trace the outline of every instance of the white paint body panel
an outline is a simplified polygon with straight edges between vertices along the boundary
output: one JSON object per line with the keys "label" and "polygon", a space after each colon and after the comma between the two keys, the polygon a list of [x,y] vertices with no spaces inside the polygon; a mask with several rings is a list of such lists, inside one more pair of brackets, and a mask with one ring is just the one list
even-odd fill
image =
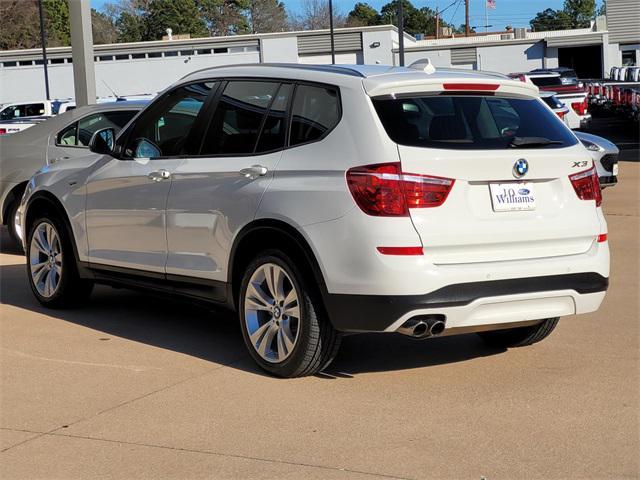
{"label": "white paint body panel", "polygon": [[[328,294],[405,296],[423,295],[454,284],[591,272],[609,277],[609,244],[596,242],[597,235],[608,232],[604,217],[593,201],[579,201],[568,178],[575,160],[591,160],[582,145],[562,149],[490,151],[434,150],[398,146],[387,136],[366,91],[378,94],[440,88],[445,81],[499,83],[504,92],[535,98],[539,90],[526,84],[494,76],[440,73],[367,71],[366,77],[285,67],[249,66],[196,72],[183,81],[212,78],[263,77],[317,81],[340,87],[343,117],[335,129],[321,141],[262,156],[153,160],[148,163],[99,158],[87,169],[75,162],[62,162],[40,172],[32,180],[22,207],[34,193],[46,189],[61,201],[70,217],[81,260],[148,271],[226,282],[232,245],[239,231],[255,220],[283,220],[305,238],[319,265]],[[410,217],[370,217],[357,207],[346,184],[345,173],[350,167],[400,161],[404,171],[454,178],[456,183],[445,203],[441,207],[412,210]],[[505,323],[595,311],[604,297],[604,293],[582,295],[565,290],[476,299],[467,306],[437,309],[454,326]],[[526,181],[534,182],[538,198],[536,211],[496,213],[491,210],[488,181],[509,181],[515,160],[526,157],[532,167]],[[380,246],[423,246],[423,256],[384,256],[375,249]],[[239,169],[256,164],[265,165],[269,173],[252,181],[238,175]],[[172,179],[165,182],[151,182],[146,175],[160,168],[170,170]],[[392,332],[412,311],[399,318],[389,318],[387,330]]]}

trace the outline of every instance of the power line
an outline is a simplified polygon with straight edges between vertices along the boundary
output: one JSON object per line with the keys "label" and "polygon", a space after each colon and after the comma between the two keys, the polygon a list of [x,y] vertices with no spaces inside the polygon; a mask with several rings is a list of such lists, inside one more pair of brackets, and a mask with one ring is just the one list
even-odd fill
{"label": "power line", "polygon": [[457,3],[456,9],[455,9],[453,14],[450,19],[449,24],[453,25],[453,20],[457,12],[459,7],[463,0],[459,0],[455,3]]}

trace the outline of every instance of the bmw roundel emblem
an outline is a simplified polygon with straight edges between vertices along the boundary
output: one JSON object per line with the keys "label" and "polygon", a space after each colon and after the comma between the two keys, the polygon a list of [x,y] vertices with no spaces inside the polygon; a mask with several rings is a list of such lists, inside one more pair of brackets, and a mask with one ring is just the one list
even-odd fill
{"label": "bmw roundel emblem", "polygon": [[515,163],[513,169],[513,173],[516,178],[518,178],[522,177],[527,173],[529,169],[529,165],[527,160],[525,159],[518,159]]}

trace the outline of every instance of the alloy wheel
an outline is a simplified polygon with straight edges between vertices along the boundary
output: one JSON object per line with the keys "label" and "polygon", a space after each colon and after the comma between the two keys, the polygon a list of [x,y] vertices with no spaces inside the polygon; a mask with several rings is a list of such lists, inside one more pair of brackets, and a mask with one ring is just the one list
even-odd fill
{"label": "alloy wheel", "polygon": [[60,283],[62,272],[62,251],[60,239],[58,233],[53,225],[47,222],[41,222],[33,231],[30,246],[30,272],[33,283],[37,291],[42,297],[49,298],[53,296],[57,290]]}
{"label": "alloy wheel", "polygon": [[298,340],[300,332],[300,309],[298,293],[290,277],[282,267],[273,263],[266,263],[258,267],[252,275],[248,283],[244,300],[244,321],[251,344],[260,357],[271,363],[280,363],[290,356]]}

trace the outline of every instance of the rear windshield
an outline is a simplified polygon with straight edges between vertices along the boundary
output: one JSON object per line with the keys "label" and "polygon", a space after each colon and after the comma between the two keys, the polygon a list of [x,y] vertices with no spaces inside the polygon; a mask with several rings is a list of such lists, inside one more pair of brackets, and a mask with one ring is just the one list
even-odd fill
{"label": "rear windshield", "polygon": [[505,98],[489,96],[417,96],[408,98],[396,98],[372,99],[377,112],[389,137],[395,142],[402,145],[446,149],[503,149],[515,147],[522,148],[559,148],[576,145],[576,139],[562,122],[537,99]]}
{"label": "rear windshield", "polygon": [[548,77],[530,77],[530,79],[535,85],[540,87],[553,86],[562,86],[561,76],[550,76]]}

